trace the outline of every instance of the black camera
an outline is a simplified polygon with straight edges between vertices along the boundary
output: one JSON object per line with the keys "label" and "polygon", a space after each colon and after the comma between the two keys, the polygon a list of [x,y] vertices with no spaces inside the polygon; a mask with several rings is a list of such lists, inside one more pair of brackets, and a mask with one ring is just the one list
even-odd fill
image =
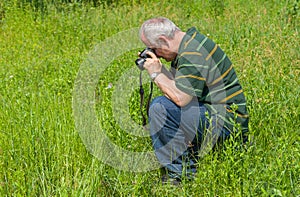
{"label": "black camera", "polygon": [[154,53],[154,49],[153,51],[152,49],[147,47],[148,48],[146,48],[142,51],[140,52],[139,57],[139,58],[135,60],[135,63],[141,71],[144,70],[144,65],[143,67],[145,60],[146,62],[146,58],[150,58],[152,57],[145,53],[148,51],[152,52],[153,53]]}

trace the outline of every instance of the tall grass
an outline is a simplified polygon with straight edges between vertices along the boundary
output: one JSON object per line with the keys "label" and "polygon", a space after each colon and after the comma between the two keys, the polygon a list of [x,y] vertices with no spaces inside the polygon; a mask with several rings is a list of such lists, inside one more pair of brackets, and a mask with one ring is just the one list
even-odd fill
{"label": "tall grass", "polygon": [[[149,1],[113,4],[109,6],[101,4],[97,7],[79,3],[63,4],[59,7],[49,3],[46,11],[36,10],[29,4],[20,5],[15,1],[8,1],[0,3],[0,174],[0,196],[7,196],[300,196],[300,190],[300,119],[299,115],[300,105],[299,70],[300,72],[299,1],[229,1],[209,3],[205,1],[192,1],[188,3],[181,1]],[[218,43],[231,58],[247,97],[249,111],[251,116],[250,126],[253,145],[244,150],[237,149],[235,143],[228,143],[226,150],[208,154],[199,161],[199,171],[194,182],[183,182],[181,187],[163,186],[159,184],[159,170],[141,173],[119,171],[101,162],[89,153],[75,128],[72,106],[72,96],[74,84],[79,67],[96,44],[119,32],[139,26],[145,20],[154,16],[165,16],[170,18],[184,30],[194,25],[203,33],[208,35]],[[112,141],[123,148],[137,151],[146,149],[151,150],[151,144],[148,138],[134,137],[124,131],[115,121],[112,110],[112,94],[121,74],[134,66],[137,51],[132,51],[116,59],[100,78],[96,90],[96,106],[97,114]],[[139,99],[138,90],[133,88],[133,93],[129,103],[131,118],[140,124]],[[154,95],[158,95],[159,91],[155,89]],[[106,88],[112,82],[112,88]]]}

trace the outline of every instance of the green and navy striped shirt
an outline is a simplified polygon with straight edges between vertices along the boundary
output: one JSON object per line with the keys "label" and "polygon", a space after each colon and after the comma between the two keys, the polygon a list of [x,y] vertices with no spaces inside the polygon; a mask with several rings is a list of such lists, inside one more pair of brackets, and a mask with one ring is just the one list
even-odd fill
{"label": "green and navy striped shirt", "polygon": [[[217,44],[207,37],[198,32],[194,27],[187,31],[180,45],[177,56],[172,63],[172,67],[176,68],[175,83],[178,89],[190,95],[197,97],[199,101],[205,104],[211,114],[215,114],[222,118],[224,125],[222,125],[232,132],[233,127],[233,123],[232,119],[234,119],[233,111],[235,111],[237,116],[235,121],[241,124],[243,133],[248,131],[248,115],[246,107],[246,100],[243,91],[231,62],[227,56]],[[233,109],[232,105],[236,105],[235,109]]]}

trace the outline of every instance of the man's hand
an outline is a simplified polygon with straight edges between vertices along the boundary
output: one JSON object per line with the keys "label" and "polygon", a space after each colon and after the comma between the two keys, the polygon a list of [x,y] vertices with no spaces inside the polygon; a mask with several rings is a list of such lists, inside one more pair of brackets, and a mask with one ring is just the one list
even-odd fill
{"label": "man's hand", "polygon": [[155,54],[149,51],[146,51],[147,55],[151,56],[151,58],[147,58],[144,64],[144,68],[148,71],[149,75],[150,75],[155,72],[161,72],[162,68],[162,64],[160,60],[159,60]]}

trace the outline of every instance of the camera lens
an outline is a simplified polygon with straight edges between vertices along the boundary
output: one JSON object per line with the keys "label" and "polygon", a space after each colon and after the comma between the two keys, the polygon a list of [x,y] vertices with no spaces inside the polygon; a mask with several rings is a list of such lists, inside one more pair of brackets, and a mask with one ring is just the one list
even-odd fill
{"label": "camera lens", "polygon": [[137,59],[136,59],[135,63],[139,68],[140,70],[144,70],[144,66],[143,68],[144,62],[147,61],[143,58],[139,58]]}

